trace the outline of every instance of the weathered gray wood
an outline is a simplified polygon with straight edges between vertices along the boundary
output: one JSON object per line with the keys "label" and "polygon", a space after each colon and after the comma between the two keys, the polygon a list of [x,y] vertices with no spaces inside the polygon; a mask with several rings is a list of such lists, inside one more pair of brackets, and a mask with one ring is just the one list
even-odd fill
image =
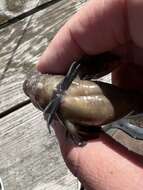
{"label": "weathered gray wood", "polygon": [[54,134],[50,135],[48,132],[42,113],[37,110],[30,104],[7,116],[0,120],[0,177],[2,178],[6,190],[57,190],[76,190],[77,182],[76,178],[68,171],[63,160]]}
{"label": "weathered gray wood", "polygon": [[141,140],[137,140],[132,138],[123,132],[119,130],[115,129],[117,130],[114,130],[113,137],[115,140],[124,146],[131,151],[132,151],[143,156],[143,141]]}
{"label": "weathered gray wood", "polygon": [[111,78],[111,74],[107,74],[109,75],[106,75],[98,79],[100,81],[105,82],[111,84],[112,83]]}
{"label": "weathered gray wood", "polygon": [[75,1],[64,0],[40,12],[33,15],[33,17],[18,23],[12,26],[7,27],[7,28],[0,31],[0,63],[1,63],[0,74],[1,79],[0,82],[0,112],[4,111],[16,104],[26,99],[26,97],[23,93],[22,84],[26,76],[30,69],[31,65],[37,63],[39,57],[47,46],[50,41],[56,32],[71,15],[75,13],[80,6],[81,6],[82,2],[77,0]]}
{"label": "weathered gray wood", "polygon": [[1,0],[0,5],[0,24],[1,24],[11,19],[20,15],[21,14],[33,9],[34,8],[38,6],[43,4],[43,3],[52,1],[54,0],[34,0],[30,1],[26,0]]}
{"label": "weathered gray wood", "polygon": [[1,0],[0,5],[0,24],[7,21],[8,20],[20,14],[33,8],[38,4],[39,0],[34,0],[30,1],[26,0]]}

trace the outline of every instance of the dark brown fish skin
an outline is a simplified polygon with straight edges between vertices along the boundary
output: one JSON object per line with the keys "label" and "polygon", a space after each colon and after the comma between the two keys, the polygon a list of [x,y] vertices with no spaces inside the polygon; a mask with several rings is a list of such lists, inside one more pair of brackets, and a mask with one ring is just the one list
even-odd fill
{"label": "dark brown fish skin", "polygon": [[87,80],[92,79],[96,79],[102,77],[107,74],[112,72],[115,69],[121,65],[125,60],[125,56],[122,55],[122,56],[114,52],[106,52],[96,55],[85,55],[82,57],[80,61],[81,65],[80,67],[79,74],[80,79],[84,79]]}
{"label": "dark brown fish skin", "polygon": [[[75,79],[72,83],[68,90],[64,93],[59,110],[62,114],[65,119],[78,124],[86,126],[97,126],[112,122],[116,120],[121,118],[131,112],[131,111],[140,112],[143,107],[142,99],[141,95],[123,90],[116,87],[112,85],[101,82],[93,82],[79,79]],[[65,76],[59,75],[53,75],[36,73],[25,81],[23,89],[25,93],[29,96],[34,105],[38,108],[43,111],[50,101],[54,91],[59,83],[63,78]]]}

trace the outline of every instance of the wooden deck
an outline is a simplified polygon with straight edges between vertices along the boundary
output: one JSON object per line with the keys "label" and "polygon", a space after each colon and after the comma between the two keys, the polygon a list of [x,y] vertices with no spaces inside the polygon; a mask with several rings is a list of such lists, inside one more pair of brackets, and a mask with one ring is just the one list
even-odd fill
{"label": "wooden deck", "polygon": [[[31,68],[36,64],[40,56],[58,30],[82,5],[86,0],[63,0],[59,1],[51,0],[34,0],[30,1],[26,0],[17,0],[18,4],[14,1],[2,0],[2,7],[0,4],[0,85],[0,176],[2,179],[4,184],[5,190],[63,190],[77,190],[77,180],[69,171],[65,165],[60,152],[59,147],[54,134],[49,135],[41,112],[35,109],[31,103],[26,102],[27,98],[24,94],[22,88],[22,84]],[[18,16],[38,6],[51,1],[55,2],[47,6],[40,11],[29,16],[25,15],[24,19]],[[137,152],[143,154],[142,148],[143,146],[141,142]],[[120,139],[120,134],[115,132],[113,136],[117,139]],[[10,2],[14,2],[11,5]]]}
{"label": "wooden deck", "polygon": [[[33,107],[34,106],[30,103],[24,106],[22,103],[26,101],[27,99],[22,90],[22,85],[31,67],[36,64],[41,54],[48,45],[48,44],[56,32],[70,16],[74,14],[84,1],[74,0],[62,0],[57,2],[34,14],[12,24],[0,30],[0,176],[2,179],[6,190],[57,190],[77,190],[77,180],[69,171],[65,165],[60,152],[59,147],[54,134],[49,135],[46,126],[42,113]],[[47,2],[46,0],[32,0],[34,1],[23,0],[23,5],[17,9],[14,4],[11,10],[5,10],[5,13],[9,13],[11,20],[20,14],[34,8],[38,5]],[[5,20],[1,24],[7,21]]]}

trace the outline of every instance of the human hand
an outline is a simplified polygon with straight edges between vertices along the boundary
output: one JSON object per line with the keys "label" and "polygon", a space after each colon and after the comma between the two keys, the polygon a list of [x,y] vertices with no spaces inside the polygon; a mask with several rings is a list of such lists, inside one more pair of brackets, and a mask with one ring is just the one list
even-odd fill
{"label": "human hand", "polygon": [[[96,54],[115,49],[121,46],[125,46],[127,51],[128,51],[132,45],[132,51],[138,49],[140,52],[143,45],[143,36],[142,38],[143,29],[141,23],[140,23],[143,17],[143,2],[140,0],[108,0],[104,1],[98,0],[90,0],[82,9],[67,22],[57,34],[42,56],[37,67],[42,73],[49,72],[58,73],[65,72],[73,61],[79,58],[84,54]],[[110,189],[110,190],[115,189],[119,190],[122,189],[131,189],[141,190],[143,185],[142,179],[143,177],[143,173],[142,166],[143,168],[142,158],[128,151],[108,137],[104,134],[101,134],[99,138],[88,142],[86,146],[82,147],[77,147],[66,141],[63,130],[55,124],[54,128],[58,138],[63,156],[67,165],[73,173],[77,176],[87,189],[93,190]],[[134,61],[130,60],[123,64],[121,68],[113,74],[113,82],[119,85],[130,88],[141,88],[143,85],[142,74],[143,74],[141,62],[136,60],[134,56]],[[133,43],[136,47],[134,50]]]}

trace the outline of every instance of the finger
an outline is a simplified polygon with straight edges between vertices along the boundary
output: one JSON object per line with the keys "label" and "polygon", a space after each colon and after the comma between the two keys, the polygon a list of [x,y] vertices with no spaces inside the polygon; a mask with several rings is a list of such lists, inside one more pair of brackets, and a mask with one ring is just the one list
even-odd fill
{"label": "finger", "polygon": [[[138,90],[142,92],[143,84],[143,65],[139,64],[135,64],[131,62],[127,62],[127,63],[120,65],[120,67],[113,72],[112,75],[112,82],[116,85],[123,88],[128,89],[134,90]],[[142,58],[139,62],[142,60],[143,62],[143,59]]]}
{"label": "finger", "polygon": [[86,146],[82,147],[77,147],[72,144],[67,140],[65,144],[65,138],[64,134],[58,125],[54,127],[60,143],[61,150],[67,165],[76,177],[77,176],[84,185],[86,189],[95,190],[102,189],[106,190],[108,189],[112,190],[116,189],[120,190],[124,189],[137,190],[141,190],[143,185],[142,179],[143,177],[143,172],[142,168],[143,166],[142,157],[136,155],[131,152],[120,145],[104,134],[101,134],[99,138],[95,140],[88,142]]}
{"label": "finger", "polygon": [[105,1],[103,0],[90,0],[86,5],[65,24],[57,34],[48,47],[42,56],[37,67],[42,72],[51,72],[58,73],[66,71],[69,65],[75,60],[81,57],[83,53],[91,54],[95,54],[109,50],[110,50],[122,44],[127,40],[126,33],[126,26],[124,14],[125,6],[124,0],[116,0],[118,1],[110,0]]}
{"label": "finger", "polygon": [[[77,175],[81,181],[84,185],[86,189],[99,190],[103,189],[105,190],[109,189],[112,190],[116,189],[120,190],[124,189],[137,190],[141,190],[142,188],[143,183],[141,179],[142,179],[143,175],[142,166],[143,168],[142,158],[135,155],[130,152],[116,143],[105,135],[101,135],[99,139],[95,141],[89,142],[80,152],[78,158],[78,162],[77,167],[78,165]],[[74,157],[73,153],[70,156],[72,161]],[[75,155],[75,150],[74,153]]]}
{"label": "finger", "polygon": [[141,21],[143,17],[143,1],[141,0],[129,0],[127,1],[128,17],[128,21],[129,21],[128,23],[131,37],[134,43],[138,46],[142,48],[143,46],[143,27],[141,23]]}

